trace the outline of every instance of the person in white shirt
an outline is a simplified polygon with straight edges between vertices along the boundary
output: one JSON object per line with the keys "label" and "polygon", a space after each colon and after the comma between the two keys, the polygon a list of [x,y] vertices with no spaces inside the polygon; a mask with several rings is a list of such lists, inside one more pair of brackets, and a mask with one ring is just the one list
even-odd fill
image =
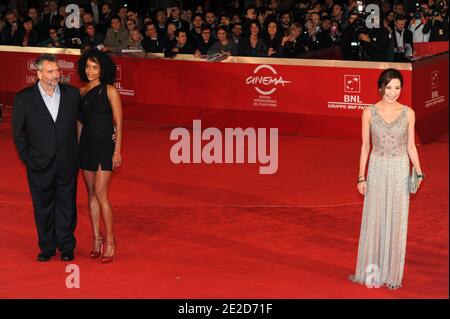
{"label": "person in white shirt", "polygon": [[429,42],[430,34],[431,29],[429,29],[427,33],[423,33],[424,26],[427,24],[428,20],[423,14],[422,12],[421,12],[411,18],[410,23],[408,29],[412,32],[413,36],[413,41],[414,43],[425,42]]}

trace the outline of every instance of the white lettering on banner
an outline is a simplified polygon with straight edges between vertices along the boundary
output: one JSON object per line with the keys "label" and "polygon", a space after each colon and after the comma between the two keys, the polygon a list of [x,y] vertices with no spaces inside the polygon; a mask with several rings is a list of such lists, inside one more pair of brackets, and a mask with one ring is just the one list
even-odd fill
{"label": "white lettering on banner", "polygon": [[[283,87],[293,82],[285,80],[282,76],[278,74],[278,73],[273,66],[263,64],[258,66],[254,69],[253,74],[245,79],[245,85],[252,85],[257,93],[260,95],[253,99],[252,105],[256,107],[278,107],[278,101],[272,97],[272,94],[275,93],[278,87]],[[268,76],[267,72],[271,73]]]}
{"label": "white lettering on banner", "polygon": [[439,71],[436,70],[431,72],[431,99],[427,101],[425,101],[425,108],[428,108],[437,104],[439,104],[444,103],[446,99],[445,96],[440,96],[439,93]]}
{"label": "white lettering on banner", "polygon": [[133,90],[126,89],[122,88],[121,83],[122,82],[115,82],[115,87],[117,88],[118,92],[120,95],[131,96],[135,96],[135,91]]}
{"label": "white lettering on banner", "polygon": [[[74,62],[62,59],[58,60],[58,64],[60,71],[60,82],[70,84],[72,79],[76,72],[75,66]],[[25,74],[25,82],[28,84],[34,84],[38,79],[36,75],[37,69],[35,62],[35,59],[29,59],[26,64],[27,64],[27,70],[32,74]]]}
{"label": "white lettering on banner", "polygon": [[29,84],[34,84],[38,79],[38,77],[34,75],[27,75],[26,78],[26,83]]}
{"label": "white lettering on banner", "polygon": [[431,76],[431,85],[432,89],[434,89],[438,87],[439,83],[439,73],[436,69],[436,71],[432,71]]}
{"label": "white lettering on banner", "polygon": [[344,95],[344,102],[357,103],[361,103],[359,95]]}
{"label": "white lettering on banner", "polygon": [[[269,95],[273,94],[276,90],[276,86],[280,85],[284,86],[291,82],[283,79],[282,76],[276,76],[277,72],[272,66],[268,65],[258,65],[253,72],[254,76],[249,76],[246,80],[246,84],[250,84],[255,85],[255,90],[259,93],[263,95]],[[257,76],[258,72],[265,69],[266,69],[273,73],[274,76]],[[262,89],[262,88],[256,85],[261,84],[265,86],[271,86],[271,88],[266,88]]]}
{"label": "white lettering on banner", "polygon": [[[70,61],[62,60],[58,60],[58,65],[60,69],[64,70],[68,70],[75,71],[75,66],[74,62]],[[31,59],[27,61],[27,67],[28,71],[32,72],[36,72],[37,70],[36,64],[35,63],[35,59]]]}
{"label": "white lettering on banner", "polygon": [[60,69],[71,69],[71,70],[75,68],[75,64],[72,61],[58,60],[58,65]]}
{"label": "white lettering on banner", "polygon": [[[269,133],[269,150],[267,153],[267,135],[266,128],[246,128],[245,130],[241,128],[225,128],[225,136],[224,138],[220,129],[211,127],[202,131],[201,124],[201,120],[193,120],[192,145],[192,163],[203,163],[207,164],[218,163],[245,163],[245,140],[247,140],[247,163],[256,163],[258,158],[259,164],[266,164],[268,165],[259,167],[259,174],[275,174],[278,168],[278,128],[270,128]],[[170,134],[170,140],[177,141],[172,147],[170,151],[170,156],[171,160],[174,164],[178,164],[182,163],[187,164],[191,163],[191,133],[185,128],[174,128]],[[202,141],[209,141],[204,145],[202,150]],[[223,154],[223,148],[225,151],[225,157]],[[234,155],[236,149],[236,157]]]}
{"label": "white lettering on banner", "polygon": [[434,99],[439,97],[439,94],[437,90],[433,91],[431,91],[431,98]]}
{"label": "white lettering on banner", "polygon": [[71,75],[69,74],[65,74],[62,72],[60,72],[60,83],[69,84],[71,83]]}
{"label": "white lettering on banner", "polygon": [[[361,76],[353,74],[345,74],[344,77],[344,88],[343,101],[328,101],[328,108],[331,109],[359,110],[365,109],[369,104],[363,102],[359,94],[354,94],[361,92]],[[349,92],[351,94],[345,94]]]}

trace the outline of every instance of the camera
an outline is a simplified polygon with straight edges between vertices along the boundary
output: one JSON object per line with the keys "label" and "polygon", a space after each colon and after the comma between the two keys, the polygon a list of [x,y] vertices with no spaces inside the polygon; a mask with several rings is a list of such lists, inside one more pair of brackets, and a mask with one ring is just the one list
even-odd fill
{"label": "camera", "polygon": [[364,14],[365,12],[365,7],[363,1],[357,1],[357,10],[358,14]]}
{"label": "camera", "polygon": [[414,13],[413,18],[416,19],[416,20],[421,18],[421,14],[424,14],[423,10],[420,6],[420,2],[416,2],[415,5],[415,9]]}
{"label": "camera", "polygon": [[444,3],[442,1],[438,1],[432,8],[432,13],[430,14],[434,17],[436,17],[440,15],[442,10],[444,7]]}
{"label": "camera", "polygon": [[357,15],[357,17],[353,23],[353,29],[352,46],[358,46],[360,45],[359,40],[359,36],[362,34],[368,34],[369,32],[368,27],[367,27],[365,22],[368,15],[365,11],[365,7],[362,3],[362,0],[357,2],[362,4],[358,4],[358,8],[352,13]]}
{"label": "camera", "polygon": [[366,47],[365,43],[360,40],[360,36],[363,34],[369,34],[369,30],[366,24],[366,19],[371,14],[366,12],[365,6],[363,1],[357,1],[357,7],[351,12],[358,17],[353,21],[352,26],[353,29],[350,42],[350,46],[352,54],[354,57],[360,60],[365,60],[369,59],[366,51]]}

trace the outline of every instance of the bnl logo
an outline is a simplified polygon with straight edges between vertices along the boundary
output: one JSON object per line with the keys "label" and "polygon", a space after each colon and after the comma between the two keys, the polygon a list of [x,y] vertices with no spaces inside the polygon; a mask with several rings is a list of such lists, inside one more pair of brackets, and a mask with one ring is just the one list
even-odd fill
{"label": "bnl logo", "polygon": [[360,93],[361,87],[360,75],[345,75],[344,78],[344,91],[347,93]]}
{"label": "bnl logo", "polygon": [[433,71],[431,74],[431,86],[434,90],[435,89],[437,88],[439,83],[438,82],[439,72],[437,71]]}

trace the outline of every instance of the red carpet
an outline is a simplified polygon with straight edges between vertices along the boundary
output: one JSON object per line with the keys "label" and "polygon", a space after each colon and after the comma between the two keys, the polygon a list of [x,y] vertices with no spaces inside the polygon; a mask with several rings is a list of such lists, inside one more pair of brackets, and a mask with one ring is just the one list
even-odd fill
{"label": "red carpet", "polygon": [[392,291],[385,288],[373,289],[350,283],[346,277],[354,271],[362,208],[362,197],[358,195],[355,184],[358,168],[360,141],[279,136],[279,169],[276,175],[258,175],[258,164],[195,164],[175,165],[170,161],[169,150],[174,142],[169,140],[170,128],[150,127],[148,123],[126,122],[123,152],[124,165],[112,180],[110,196],[116,219],[117,257],[113,264],[103,265],[88,257],[91,241],[86,192],[80,174],[76,258],[73,263],[80,266],[81,289],[65,288],[66,266],[58,257],[44,264],[35,261],[38,250],[30,198],[23,167],[17,157],[11,137],[10,122],[0,122],[0,257],[0,298],[448,298],[448,251],[448,184],[448,135],[439,141],[417,148],[427,177],[420,191],[411,201],[405,273],[402,289]]}

